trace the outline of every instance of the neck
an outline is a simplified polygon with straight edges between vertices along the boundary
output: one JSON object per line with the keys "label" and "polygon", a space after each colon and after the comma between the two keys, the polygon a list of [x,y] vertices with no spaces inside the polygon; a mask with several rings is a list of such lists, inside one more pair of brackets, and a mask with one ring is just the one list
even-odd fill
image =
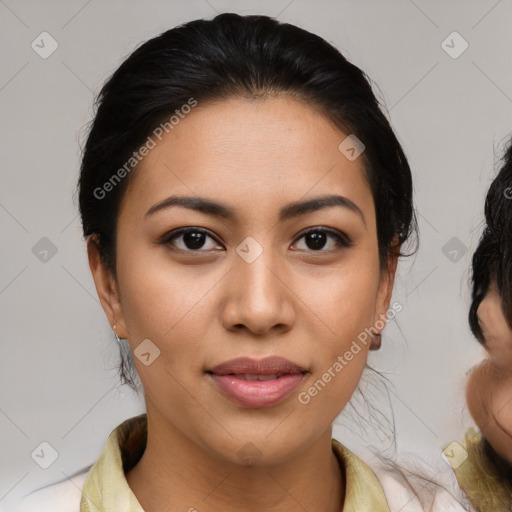
{"label": "neck", "polygon": [[271,512],[303,512],[307,510],[316,510],[324,512],[340,512],[343,508],[345,489],[343,473],[332,449],[330,429],[312,444],[288,460],[274,465],[247,466],[224,459],[201,446],[168,423],[158,412],[148,404],[148,438],[145,452],[137,464],[126,475],[129,486],[146,512],[157,512],[172,504],[168,510],[180,510],[204,512],[222,510],[226,512],[244,510],[250,512],[265,510]]}

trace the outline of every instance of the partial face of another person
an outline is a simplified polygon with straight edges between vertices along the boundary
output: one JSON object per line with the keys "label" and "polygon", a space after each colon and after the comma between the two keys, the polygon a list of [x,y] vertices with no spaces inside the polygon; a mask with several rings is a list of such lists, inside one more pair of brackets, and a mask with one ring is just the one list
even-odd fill
{"label": "partial face of another person", "polygon": [[485,342],[487,357],[470,375],[467,388],[467,401],[471,413],[482,432],[498,454],[512,463],[512,330],[504,314],[498,289],[495,283],[492,283],[486,295],[480,304],[477,311],[478,319]]}
{"label": "partial face of another person", "polygon": [[[215,456],[237,462],[237,452],[250,441],[259,449],[262,464],[288,459],[330,432],[332,422],[346,405],[357,385],[366,362],[370,339],[360,334],[373,327],[380,331],[389,306],[394,273],[380,269],[375,211],[371,189],[365,177],[362,156],[350,161],[337,147],[347,136],[319,112],[305,103],[284,96],[251,100],[235,98],[198,106],[158,143],[135,170],[121,203],[117,226],[117,284],[90,249],[92,266],[105,310],[120,336],[128,339],[145,392],[148,416],[159,417],[175,435],[182,436]],[[254,383],[253,377],[216,375],[211,371],[220,364],[240,357],[258,360],[272,356],[282,357],[300,368],[300,372]],[[138,357],[143,340],[150,356]],[[201,198],[202,202],[183,204],[183,198]]]}
{"label": "partial face of another person", "polygon": [[512,373],[512,329],[504,314],[501,302],[501,298],[496,284],[493,281],[486,295],[480,304],[477,312],[479,324],[481,328],[485,341],[485,346],[494,365],[506,373]]}

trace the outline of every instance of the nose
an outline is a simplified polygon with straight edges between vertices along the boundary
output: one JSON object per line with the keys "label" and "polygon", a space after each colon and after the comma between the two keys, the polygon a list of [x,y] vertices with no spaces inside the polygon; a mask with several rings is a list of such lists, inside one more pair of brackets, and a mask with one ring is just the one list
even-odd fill
{"label": "nose", "polygon": [[286,332],[291,329],[295,320],[294,296],[290,273],[285,271],[285,264],[272,255],[271,249],[265,248],[259,256],[253,261],[245,259],[237,254],[233,262],[234,268],[229,273],[225,299],[222,310],[222,322],[227,331],[248,331],[255,335],[261,336]]}

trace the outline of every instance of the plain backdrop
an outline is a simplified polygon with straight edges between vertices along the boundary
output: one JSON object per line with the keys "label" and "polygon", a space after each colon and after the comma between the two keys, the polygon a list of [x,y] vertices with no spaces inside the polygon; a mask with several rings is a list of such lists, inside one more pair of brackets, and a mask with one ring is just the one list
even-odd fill
{"label": "plain backdrop", "polygon": [[[484,197],[512,127],[512,81],[511,0],[438,1],[402,0],[318,1],[297,0],[245,1],[211,0],[163,1],[46,1],[0,0],[1,77],[0,82],[1,155],[0,220],[2,231],[0,281],[1,346],[0,369],[0,509],[10,510],[23,494],[71,475],[96,461],[112,428],[145,408],[131,391],[119,387],[116,372],[117,346],[98,301],[88,267],[73,195],[79,168],[80,146],[87,123],[92,119],[94,93],[137,44],[177,25],[196,18],[210,18],[221,12],[271,15],[323,36],[370,76],[412,165],[420,232],[420,249],[415,257],[400,263],[393,299],[403,304],[403,310],[385,330],[381,351],[371,355],[370,363],[389,379],[388,394],[378,382],[368,390],[368,397],[388,419],[365,419],[364,405],[341,415],[333,435],[360,454],[369,443],[379,450],[380,439],[386,438],[386,423],[395,415],[397,450],[436,461],[447,444],[460,438],[469,421],[463,396],[466,373],[484,354],[467,327],[469,265],[482,228]],[[43,441],[52,445],[58,459],[46,470],[33,460]]]}

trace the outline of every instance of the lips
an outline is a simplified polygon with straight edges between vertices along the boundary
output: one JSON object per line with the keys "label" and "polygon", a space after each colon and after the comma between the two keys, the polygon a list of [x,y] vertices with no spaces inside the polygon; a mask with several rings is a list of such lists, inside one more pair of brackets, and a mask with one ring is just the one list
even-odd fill
{"label": "lips", "polygon": [[302,373],[307,370],[281,357],[272,356],[259,360],[252,359],[247,357],[234,359],[215,366],[209,372],[218,375],[251,375],[264,376]]}
{"label": "lips", "polygon": [[244,380],[253,381],[263,381],[275,379],[282,376],[284,374],[271,374],[267,375],[257,374],[236,374],[237,377]]}
{"label": "lips", "polygon": [[307,372],[304,368],[281,357],[268,357],[261,360],[256,360],[249,358],[240,358],[228,361],[214,367],[207,372],[216,388],[234,402],[245,407],[254,408],[269,407],[282,401],[292,394],[302,381]]}

